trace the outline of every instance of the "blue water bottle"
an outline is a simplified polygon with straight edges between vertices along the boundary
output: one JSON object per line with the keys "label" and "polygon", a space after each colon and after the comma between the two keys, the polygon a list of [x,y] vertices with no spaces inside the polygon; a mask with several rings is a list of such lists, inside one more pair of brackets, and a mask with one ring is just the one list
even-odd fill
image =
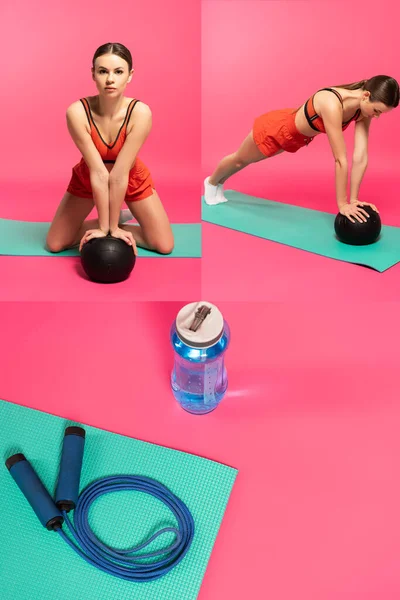
{"label": "blue water bottle", "polygon": [[174,396],[182,407],[187,411],[193,414],[205,414],[214,410],[222,400],[227,389],[228,381],[227,373],[224,363],[224,355],[230,341],[230,328],[217,307],[207,302],[194,302],[183,307],[179,312],[171,328],[170,337],[174,352],[174,364],[171,376],[171,385]]}

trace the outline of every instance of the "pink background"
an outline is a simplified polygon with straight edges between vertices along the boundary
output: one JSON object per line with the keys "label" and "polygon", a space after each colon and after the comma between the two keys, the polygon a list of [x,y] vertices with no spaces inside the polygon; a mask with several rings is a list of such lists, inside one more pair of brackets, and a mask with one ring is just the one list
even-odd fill
{"label": "pink background", "polygon": [[0,302],[15,301],[56,301],[91,302],[157,301],[192,300],[201,296],[201,258],[138,258],[130,277],[125,281],[113,285],[101,284],[90,281],[83,271],[79,257],[62,258],[48,257],[26,257],[0,256]]}
{"label": "pink background", "polygon": [[398,400],[398,341],[400,334],[397,304],[358,305],[350,323],[339,310],[326,311],[322,304],[292,306],[273,303],[218,303],[232,329],[232,342],[225,358],[230,378],[227,396],[215,412],[200,418],[184,412],[175,401],[168,385],[173,356],[169,344],[169,327],[182,303],[118,304],[118,310],[110,314],[110,304],[25,304],[24,311],[15,303],[3,303],[0,319],[2,335],[0,370],[0,398],[133,437],[207,457],[240,469],[201,589],[199,600],[258,598],[310,600],[397,600],[400,594],[400,488],[398,480],[400,410]]}
{"label": "pink background", "polygon": [[140,154],[151,171],[162,200],[172,222],[194,222],[200,220],[199,198],[201,187],[199,175],[200,151],[200,3],[171,0],[166,4],[155,0],[111,6],[107,0],[88,1],[72,0],[57,3],[41,0],[39,8],[28,1],[2,3],[0,28],[5,56],[2,72],[2,114],[6,116],[2,123],[3,143],[0,217],[31,220],[50,220],[69,182],[72,166],[80,160],[80,154],[66,128],[65,111],[72,102],[84,96],[98,94],[90,72],[92,57],[97,47],[108,41],[117,41],[127,46],[132,54],[135,74],[125,93],[129,97],[137,97],[149,104],[153,113],[153,129]]}
{"label": "pink background", "polygon": [[[202,0],[202,178],[210,174],[224,156],[235,151],[252,128],[255,117],[267,111],[287,107],[297,108],[319,88],[351,82],[384,73],[400,81],[397,44],[398,28],[391,3],[386,2],[372,5],[367,2],[323,1],[224,1]],[[339,302],[348,315],[352,303],[364,300],[390,300],[399,297],[399,264],[380,274],[366,268],[337,261],[245,234],[203,223],[202,293],[217,300],[269,300],[274,301]],[[294,154],[285,153],[266,161],[251,165],[228,180],[224,187],[268,199],[336,213],[335,176],[332,153],[326,135],[320,135],[307,147]],[[374,121],[370,128],[369,164],[361,186],[359,199],[378,205],[383,224],[400,226],[399,175],[400,152],[398,142],[400,130],[400,107]],[[350,161],[352,156],[354,129],[354,123],[344,132]]]}
{"label": "pink background", "polygon": [[[349,83],[380,74],[390,75],[400,81],[400,70],[397,56],[398,23],[394,17],[393,4],[382,2],[374,5],[364,1],[281,1],[235,0],[227,1],[202,0],[202,179],[211,173],[224,156],[235,151],[252,128],[255,117],[271,110],[289,107],[297,108],[319,88]],[[225,187],[266,198],[328,211],[336,212],[333,157],[326,135],[320,135],[307,147],[294,154],[287,153],[248,167],[227,181]],[[370,129],[369,166],[360,190],[360,200],[377,203],[385,224],[400,224],[400,210],[398,198],[398,167],[400,156],[398,137],[400,130],[400,107],[374,121]],[[352,156],[354,128],[353,123],[344,134],[348,147],[348,158]]]}
{"label": "pink background", "polygon": [[296,311],[299,302],[306,302],[312,306],[323,301],[332,313],[338,311],[346,318],[351,318],[359,302],[391,301],[400,299],[400,262],[382,273],[366,267],[332,259],[288,246],[207,223],[203,223],[202,230],[203,238],[201,266],[202,296],[213,297],[215,301],[230,300],[249,302],[260,300],[286,302]]}
{"label": "pink background", "polygon": [[[78,98],[98,93],[90,71],[92,57],[98,46],[110,41],[117,41],[129,47],[133,58],[134,76],[126,91],[126,96],[140,98],[150,106],[153,114],[153,128],[139,155],[150,168],[158,191],[172,223],[200,222],[200,3],[171,0],[166,4],[156,0],[112,6],[104,0],[83,2],[76,0],[58,3],[42,0],[39,7],[26,1],[2,3],[0,27],[5,55],[2,72],[2,124],[3,146],[0,181],[0,218],[50,222],[70,180],[73,165],[80,161],[80,154],[67,131],[65,114],[67,107]],[[200,288],[200,259],[143,259],[127,282],[114,286],[98,286],[78,276],[79,258],[0,257],[1,300],[173,300],[197,296]]]}

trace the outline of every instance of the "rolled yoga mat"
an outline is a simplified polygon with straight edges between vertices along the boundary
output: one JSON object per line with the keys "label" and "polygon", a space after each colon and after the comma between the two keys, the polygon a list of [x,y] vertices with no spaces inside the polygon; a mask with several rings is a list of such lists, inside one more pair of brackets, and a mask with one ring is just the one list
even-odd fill
{"label": "rolled yoga mat", "polygon": [[375,243],[367,246],[350,246],[339,241],[336,237],[334,229],[334,221],[336,215],[319,211],[267,200],[257,197],[246,195],[232,190],[228,190],[223,193],[228,198],[228,202],[213,206],[206,205],[203,197],[202,210],[202,219],[207,222],[321,255],[343,261],[370,267],[380,272],[384,271],[400,261],[400,228],[389,226],[382,226],[381,235]]}
{"label": "rolled yoga mat", "polygon": [[[59,417],[0,400],[0,541],[1,598],[20,600],[145,600],[196,600],[200,587],[237,473],[236,469],[196,456],[80,424],[86,431],[85,451],[81,476],[80,491],[93,481],[110,475],[129,474],[146,476],[161,482],[185,503],[193,516],[195,527],[193,542],[186,556],[170,573],[155,581],[136,583],[116,578],[88,564],[80,557],[54,532],[46,530],[41,524],[24,496],[3,463],[12,454],[21,452],[25,455],[49,492],[54,499],[65,427],[74,424]],[[120,548],[128,548],[138,544],[163,527],[176,526],[175,518],[163,503],[149,495],[133,491],[122,491],[97,498],[90,512],[89,521],[94,533],[106,544]],[[173,539],[164,534],[159,543],[156,539],[148,550],[167,546]],[[70,537],[69,529],[64,525],[65,532]]]}
{"label": "rolled yoga mat", "polygon": [[[30,222],[4,219],[0,219],[0,255],[25,256],[52,256],[56,257],[79,256],[79,252],[77,248],[61,252],[56,254],[49,252],[45,249],[45,240],[50,223],[44,222]],[[197,258],[201,257],[201,223],[188,224],[172,224],[172,228],[175,240],[175,246],[173,252],[168,255],[164,255],[138,247],[138,257],[180,258],[184,257]]]}

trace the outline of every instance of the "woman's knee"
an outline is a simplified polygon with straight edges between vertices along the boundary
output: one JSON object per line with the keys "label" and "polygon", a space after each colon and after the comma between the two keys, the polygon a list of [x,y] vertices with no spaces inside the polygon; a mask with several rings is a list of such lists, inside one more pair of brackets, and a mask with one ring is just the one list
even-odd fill
{"label": "woman's knee", "polygon": [[171,242],[158,242],[155,246],[155,251],[161,254],[165,254],[166,255],[171,254],[174,248],[174,243],[173,241]]}
{"label": "woman's knee", "polygon": [[58,253],[64,250],[66,246],[62,244],[60,239],[58,239],[50,234],[48,234],[46,239],[46,243],[45,246],[48,251],[52,253]]}
{"label": "woman's knee", "polygon": [[252,162],[249,158],[244,156],[238,152],[237,152],[232,156],[236,169],[241,169],[247,166]]}
{"label": "woman's knee", "polygon": [[173,236],[168,236],[167,238],[154,240],[149,245],[153,250],[161,254],[165,254],[166,255],[171,254],[174,248],[174,241]]}

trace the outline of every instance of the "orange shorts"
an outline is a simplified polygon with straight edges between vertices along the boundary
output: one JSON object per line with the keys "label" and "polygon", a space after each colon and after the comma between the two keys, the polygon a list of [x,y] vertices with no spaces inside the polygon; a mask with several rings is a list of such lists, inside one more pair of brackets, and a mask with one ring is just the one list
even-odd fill
{"label": "orange shorts", "polygon": [[[125,197],[125,201],[132,202],[142,200],[152,195],[155,188],[149,169],[146,166],[139,158],[136,158],[135,163],[129,174],[129,178],[127,190]],[[68,192],[78,197],[91,199],[93,197],[89,169],[82,157],[80,162],[72,168],[72,176],[67,189]]]}
{"label": "orange shorts", "polygon": [[313,137],[306,137],[298,131],[295,125],[295,113],[296,109],[290,108],[271,111],[256,118],[253,127],[253,139],[260,151],[267,157],[273,156],[277,152],[282,149],[292,153],[296,152],[301,148],[309,144],[313,139]]}

